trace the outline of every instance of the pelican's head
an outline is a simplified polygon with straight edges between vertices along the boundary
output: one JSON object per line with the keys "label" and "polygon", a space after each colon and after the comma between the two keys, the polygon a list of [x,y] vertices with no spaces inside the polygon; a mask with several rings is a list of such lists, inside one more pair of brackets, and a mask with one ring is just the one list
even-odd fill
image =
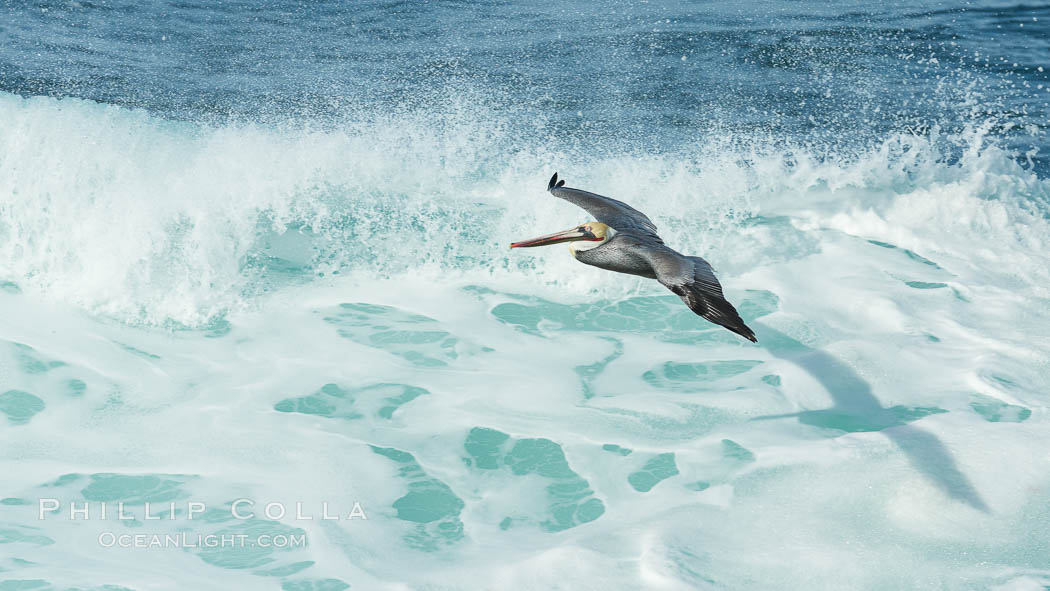
{"label": "pelican's head", "polygon": [[600,245],[613,236],[615,230],[600,222],[592,221],[567,230],[523,241],[511,243],[510,248],[531,247],[541,246],[565,242],[582,242],[585,244],[570,244],[570,249],[574,251],[592,248]]}

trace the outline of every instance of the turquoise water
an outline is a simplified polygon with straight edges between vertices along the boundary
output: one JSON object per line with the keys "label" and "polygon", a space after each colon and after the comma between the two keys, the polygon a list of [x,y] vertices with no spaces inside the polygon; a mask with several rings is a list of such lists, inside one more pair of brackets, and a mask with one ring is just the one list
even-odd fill
{"label": "turquoise water", "polygon": [[[1046,177],[1046,8],[995,2],[974,6],[674,5],[492,4],[476,14],[457,4],[157,4],[6,2],[0,53],[0,564],[0,589],[391,589],[1040,589],[1050,586],[1050,429],[1050,183]],[[579,265],[563,247],[509,251],[507,243],[587,221],[586,214],[544,193],[555,170],[575,186],[621,198],[649,214],[670,246],[709,259],[759,344],[700,320],[658,284]],[[251,544],[207,546],[223,536]]]}

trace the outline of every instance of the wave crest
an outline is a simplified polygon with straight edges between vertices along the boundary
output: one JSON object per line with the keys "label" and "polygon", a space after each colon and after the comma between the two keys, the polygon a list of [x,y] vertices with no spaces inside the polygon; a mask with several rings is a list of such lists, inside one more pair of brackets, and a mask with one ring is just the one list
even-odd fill
{"label": "wave crest", "polygon": [[936,249],[994,239],[997,250],[1043,248],[1050,187],[990,140],[980,125],[954,137],[938,132],[894,135],[870,150],[846,156],[777,142],[770,138],[704,137],[694,148],[653,155],[612,148],[594,156],[551,139],[522,139],[500,114],[462,105],[447,111],[390,114],[323,129],[289,125],[281,128],[245,124],[216,127],[162,120],[141,112],[74,99],[0,97],[0,249],[0,276],[36,294],[129,323],[199,325],[251,301],[263,292],[333,274],[393,277],[405,273],[518,275],[579,290],[626,284],[610,274],[580,280],[577,264],[558,248],[522,255],[507,252],[506,242],[584,222],[586,214],[545,194],[545,179],[557,169],[573,185],[617,196],[651,215],[669,245],[706,256],[728,275],[820,249],[817,227]]}

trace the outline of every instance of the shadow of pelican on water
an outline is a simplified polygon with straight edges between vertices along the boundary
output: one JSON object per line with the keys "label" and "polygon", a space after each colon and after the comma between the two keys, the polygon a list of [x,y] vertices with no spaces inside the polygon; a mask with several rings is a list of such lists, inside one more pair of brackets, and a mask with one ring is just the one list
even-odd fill
{"label": "shadow of pelican on water", "polygon": [[816,379],[827,390],[834,402],[833,408],[759,417],[751,420],[766,420],[794,417],[804,424],[847,432],[865,432],[878,431],[899,447],[913,466],[936,486],[950,497],[962,501],[987,514],[990,510],[969,480],[959,469],[947,448],[936,436],[911,423],[925,416],[948,411],[933,407],[883,407],[873,393],[870,385],[845,363],[823,351],[813,349],[780,332],[759,323],[754,323],[761,344],[774,356],[792,362]]}

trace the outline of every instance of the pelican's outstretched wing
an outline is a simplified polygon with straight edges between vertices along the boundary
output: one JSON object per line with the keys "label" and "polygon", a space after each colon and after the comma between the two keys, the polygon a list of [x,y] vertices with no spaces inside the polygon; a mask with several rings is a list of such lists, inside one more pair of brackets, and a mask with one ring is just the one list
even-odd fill
{"label": "pelican's outstretched wing", "polygon": [[757,342],[754,332],[746,325],[732,304],[725,299],[720,285],[710,264],[701,257],[685,256],[666,247],[644,248],[641,252],[649,262],[658,281],[681,298],[690,309],[710,322],[720,325],[753,342]]}
{"label": "pelican's outstretched wing", "polygon": [[556,172],[551,178],[547,190],[557,197],[570,202],[582,208],[595,217],[595,220],[613,228],[619,232],[627,232],[646,239],[651,242],[662,244],[662,239],[658,236],[656,227],[646,215],[620,201],[585,191],[564,186],[565,181],[559,179]]}

